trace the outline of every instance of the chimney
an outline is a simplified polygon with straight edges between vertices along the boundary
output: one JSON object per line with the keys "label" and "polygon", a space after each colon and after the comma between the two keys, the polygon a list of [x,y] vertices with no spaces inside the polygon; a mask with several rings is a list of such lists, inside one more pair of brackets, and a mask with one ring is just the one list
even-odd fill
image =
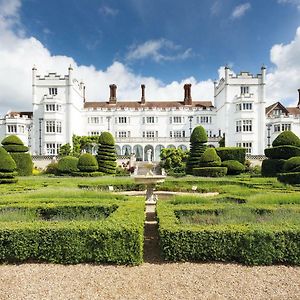
{"label": "chimney", "polygon": [[298,102],[297,107],[300,108],[300,89],[298,89],[298,94],[299,94],[298,98]]}
{"label": "chimney", "polygon": [[109,86],[110,88],[110,94],[109,103],[112,104],[116,104],[117,99],[116,96],[116,92],[117,86],[114,84],[113,84]]}
{"label": "chimney", "polygon": [[143,104],[145,104],[146,100],[145,99],[145,86],[143,83],[141,86],[142,91],[141,102]]}
{"label": "chimney", "polygon": [[184,87],[184,105],[192,105],[191,89],[191,84],[185,84]]}

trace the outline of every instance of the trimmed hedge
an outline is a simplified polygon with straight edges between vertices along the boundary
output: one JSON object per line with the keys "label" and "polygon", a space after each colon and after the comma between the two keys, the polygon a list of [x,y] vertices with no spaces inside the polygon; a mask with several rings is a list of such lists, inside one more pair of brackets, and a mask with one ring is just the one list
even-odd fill
{"label": "trimmed hedge", "polygon": [[0,147],[0,172],[12,172],[16,169],[16,165],[15,161],[14,161],[9,153],[2,147]]}
{"label": "trimmed hedge", "polygon": [[14,135],[10,135],[3,139],[1,143],[3,144],[1,145],[19,145],[23,146],[24,145],[20,138],[18,136]]}
{"label": "trimmed hedge", "polygon": [[115,145],[115,141],[113,136],[108,132],[102,132],[99,138],[99,143],[103,145],[108,145],[113,146]]}
{"label": "trimmed hedge", "polygon": [[243,164],[245,163],[246,151],[246,149],[245,148],[237,147],[220,147],[215,149],[218,155],[221,159],[221,161],[235,160]]}
{"label": "trimmed hedge", "polygon": [[196,143],[207,143],[208,139],[207,134],[203,126],[198,126],[194,128],[190,138],[190,142],[191,144]]}
{"label": "trimmed hedge", "polygon": [[72,172],[72,176],[83,177],[98,177],[106,175],[102,172],[95,171],[91,172],[89,172],[83,171],[85,172],[75,171],[77,172]]}
{"label": "trimmed hedge", "polygon": [[79,158],[77,168],[82,172],[92,172],[98,170],[98,164],[97,160],[93,155],[89,153],[84,153],[86,154],[82,154]]}
{"label": "trimmed hedge", "polygon": [[285,146],[278,146],[271,148],[267,148],[264,150],[266,157],[273,159],[288,159],[295,156],[300,156],[300,148],[295,146],[287,145]]}
{"label": "trimmed hedge", "polygon": [[78,158],[70,156],[66,156],[62,158],[58,161],[58,163],[57,168],[59,173],[64,174],[70,174],[73,172],[79,171],[78,170],[77,166],[78,162]]}
{"label": "trimmed hedge", "polygon": [[265,159],[267,160],[263,160],[261,170],[262,176],[267,177],[276,177],[278,173],[282,172],[285,161],[284,159]]}
{"label": "trimmed hedge", "polygon": [[200,158],[207,148],[207,145],[206,145],[202,143],[196,143],[191,145],[190,153],[186,164],[186,173],[188,174],[192,174],[195,167],[199,167],[200,162]]}
{"label": "trimmed hedge", "polygon": [[10,154],[13,159],[16,163],[17,167],[17,172],[19,176],[27,176],[32,175],[33,164],[31,156],[29,153],[15,152],[11,152]]}
{"label": "trimmed hedge", "polygon": [[203,154],[200,159],[199,164],[202,167],[217,167],[221,166],[221,160],[219,156],[217,154],[215,149],[213,148],[207,148]]}
{"label": "trimmed hedge", "polygon": [[225,167],[203,167],[199,168],[194,168],[193,171],[194,176],[209,177],[220,177],[225,176],[227,172],[227,168]]}
{"label": "trimmed hedge", "polygon": [[16,145],[13,144],[9,145],[3,145],[3,146],[7,152],[19,152],[24,153],[22,152],[26,152],[30,149],[26,146],[22,145]]}
{"label": "trimmed hedge", "polygon": [[300,170],[299,172],[295,172],[281,173],[278,174],[277,179],[281,182],[287,184],[300,184]]}
{"label": "trimmed hedge", "polygon": [[226,160],[228,161],[223,161],[221,165],[223,166],[221,167],[227,167],[227,174],[230,175],[237,175],[245,171],[245,166],[238,161],[236,160]]}
{"label": "trimmed hedge", "polygon": [[283,166],[283,172],[293,172],[294,170],[295,169],[300,167],[300,156],[295,156],[297,157],[293,157],[285,161],[284,165]]}
{"label": "trimmed hedge", "polygon": [[285,131],[281,133],[277,136],[277,138],[273,141],[272,145],[273,147],[280,146],[284,146],[289,145],[293,146],[300,147],[300,140],[298,136],[296,135],[291,131]]}

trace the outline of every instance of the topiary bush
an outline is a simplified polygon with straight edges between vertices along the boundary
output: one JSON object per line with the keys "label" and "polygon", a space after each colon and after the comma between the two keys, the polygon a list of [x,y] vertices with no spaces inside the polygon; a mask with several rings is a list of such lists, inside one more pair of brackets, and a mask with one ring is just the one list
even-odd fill
{"label": "topiary bush", "polygon": [[206,143],[207,143],[208,138],[205,130],[202,126],[199,126],[195,127],[191,135],[190,140],[190,151],[189,156],[187,160],[186,167],[186,173],[189,174],[193,174],[193,168],[198,167],[200,162],[200,158],[205,151],[207,147]]}
{"label": "topiary bush", "polygon": [[273,147],[290,145],[293,146],[300,147],[300,140],[298,136],[296,135],[291,131],[285,131],[281,133],[277,136],[277,138],[273,141],[272,145]]}
{"label": "topiary bush", "polygon": [[194,176],[209,177],[221,177],[226,175],[227,173],[227,167],[202,167],[198,168],[194,168],[193,170],[193,174]]}
{"label": "topiary bush", "polygon": [[116,174],[116,170],[117,164],[116,159],[117,159],[115,147],[115,142],[113,136],[108,132],[102,132],[99,138],[100,145],[99,145],[98,149],[97,158],[99,169],[99,171],[104,173],[107,174]]}
{"label": "topiary bush", "polygon": [[246,150],[245,148],[237,147],[218,147],[220,148],[216,148],[216,151],[222,162],[223,161],[234,160],[240,162],[241,164],[245,164]]}
{"label": "topiary bush", "polygon": [[278,180],[279,181],[286,184],[300,184],[300,172],[290,172],[286,173],[279,173],[277,178]]}
{"label": "topiary bush", "polygon": [[266,157],[270,158],[271,159],[288,159],[295,156],[300,156],[300,148],[295,146],[289,145],[285,145],[287,146],[278,146],[271,148],[267,148],[264,150]]}
{"label": "topiary bush", "polygon": [[15,162],[9,153],[2,147],[0,147],[0,184],[3,183],[14,183],[18,181],[13,177],[15,177],[15,173],[14,172],[16,168],[16,164]]}
{"label": "topiary bush", "polygon": [[300,166],[300,156],[295,156],[297,157],[293,157],[285,161],[283,167],[283,172],[293,172],[294,170],[299,168]]}
{"label": "topiary bush", "polygon": [[236,160],[228,160],[221,163],[222,167],[227,167],[227,174],[230,175],[237,175],[245,171],[245,166],[238,161]]}
{"label": "topiary bush", "polygon": [[18,175],[23,176],[27,176],[32,175],[33,163],[31,157],[29,153],[25,153],[28,151],[28,147],[24,146],[23,142],[20,139],[20,138],[15,135],[11,135],[3,139],[2,144],[6,151],[9,152],[16,163]]}
{"label": "topiary bush", "polygon": [[217,154],[215,149],[213,148],[207,148],[201,157],[199,161],[199,165],[202,167],[216,167],[221,166],[221,160],[219,156]]}
{"label": "topiary bush", "polygon": [[60,174],[70,174],[73,172],[79,171],[78,170],[77,166],[78,164],[78,158],[70,156],[65,156],[58,161],[57,169]]}
{"label": "topiary bush", "polygon": [[79,171],[84,172],[93,172],[98,170],[98,164],[97,160],[93,155],[89,153],[84,153],[86,154],[82,154],[79,158],[77,168],[78,166]]}
{"label": "topiary bush", "polygon": [[45,174],[48,174],[59,175],[58,167],[58,163],[57,162],[53,162],[49,164],[48,164],[44,171]]}
{"label": "topiary bush", "polygon": [[283,170],[283,166],[285,162],[285,160],[283,159],[265,159],[267,160],[263,160],[262,164],[261,171],[262,176],[267,177],[276,177],[278,173],[282,172]]}

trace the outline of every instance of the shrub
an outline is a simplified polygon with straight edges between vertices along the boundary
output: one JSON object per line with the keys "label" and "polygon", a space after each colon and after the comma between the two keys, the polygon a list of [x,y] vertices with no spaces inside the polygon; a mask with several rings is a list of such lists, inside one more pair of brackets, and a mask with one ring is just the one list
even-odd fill
{"label": "shrub", "polygon": [[53,162],[49,164],[48,164],[44,172],[45,174],[49,174],[58,175],[59,173],[58,168],[58,164],[57,162]]}
{"label": "shrub", "polygon": [[218,155],[221,159],[221,161],[234,160],[235,160],[243,164],[245,163],[246,150],[245,148],[237,147],[220,147],[215,149]]}
{"label": "shrub", "polygon": [[105,175],[103,172],[93,171],[94,172],[89,172],[83,171],[85,172],[80,171],[79,171],[72,172],[71,176],[82,177],[99,177]]}
{"label": "shrub", "polygon": [[5,183],[14,183],[18,181],[14,178],[15,176],[14,170],[16,169],[16,164],[15,162],[9,153],[2,147],[0,147],[0,184]]}
{"label": "shrub", "polygon": [[13,153],[14,152],[26,152],[28,151],[28,147],[23,145],[16,145],[12,144],[10,145],[5,145],[3,146],[7,152]]}
{"label": "shrub", "polygon": [[298,136],[296,135],[291,131],[285,131],[281,133],[277,136],[277,138],[273,141],[272,145],[273,147],[290,145],[293,146],[300,147],[300,140]]}
{"label": "shrub", "polygon": [[294,169],[300,167],[300,156],[295,156],[297,157],[293,157],[285,161],[284,165],[283,166],[283,172],[293,172]]}
{"label": "shrub", "polygon": [[266,157],[273,159],[288,159],[295,156],[300,156],[300,148],[295,146],[289,145],[285,145],[287,146],[278,146],[271,148],[266,148],[264,152],[265,152]]}
{"label": "shrub", "polygon": [[227,172],[227,168],[225,167],[203,167],[199,168],[194,168],[193,171],[194,176],[209,177],[220,177],[225,176]]}
{"label": "shrub", "polygon": [[277,176],[278,173],[282,172],[285,161],[284,159],[265,159],[267,160],[263,160],[262,164],[261,171],[262,176],[267,177],[273,177]]}
{"label": "shrub", "polygon": [[217,167],[221,165],[221,160],[219,156],[217,154],[215,149],[213,148],[209,148],[205,150],[205,151],[201,157],[199,162],[201,163],[199,165],[202,167]]}
{"label": "shrub", "polygon": [[167,174],[174,173],[185,173],[186,165],[186,161],[188,157],[188,151],[185,151],[181,149],[169,148],[165,148],[161,150],[160,157],[161,159],[160,164],[161,168],[164,168],[167,173]]}
{"label": "shrub", "polygon": [[99,143],[103,145],[108,145],[113,146],[115,145],[115,141],[113,136],[108,132],[102,132],[99,138]]}
{"label": "shrub", "polygon": [[82,154],[79,158],[77,168],[82,172],[92,172],[98,170],[98,164],[96,159],[93,155],[89,153],[84,153],[86,154]]}
{"label": "shrub", "polygon": [[198,126],[194,128],[190,138],[190,142],[191,144],[196,143],[207,143],[208,139],[207,134],[203,126]]}
{"label": "shrub", "polygon": [[227,160],[222,162],[222,167],[227,167],[227,174],[230,175],[236,175],[241,173],[245,171],[245,166],[238,161],[236,160]]}
{"label": "shrub", "polygon": [[279,173],[277,177],[278,180],[283,183],[288,184],[300,184],[300,172],[290,172],[286,173]]}
{"label": "shrub", "polygon": [[10,135],[3,139],[1,143],[3,144],[1,145],[19,145],[23,146],[24,145],[20,138],[18,136],[14,135]]}
{"label": "shrub", "polygon": [[62,145],[59,150],[59,154],[58,152],[59,157],[71,156],[70,155],[72,151],[72,148],[70,144],[68,143],[63,145]]}
{"label": "shrub", "polygon": [[70,173],[75,172],[78,170],[77,166],[78,162],[78,158],[70,156],[65,156],[58,161],[57,170],[62,174],[72,174]]}

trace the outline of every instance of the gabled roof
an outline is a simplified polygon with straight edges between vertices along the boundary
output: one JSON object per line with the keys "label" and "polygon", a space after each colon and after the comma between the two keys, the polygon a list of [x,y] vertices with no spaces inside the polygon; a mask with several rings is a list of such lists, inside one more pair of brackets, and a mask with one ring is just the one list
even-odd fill
{"label": "gabled roof", "polygon": [[268,115],[270,115],[273,110],[276,109],[280,109],[286,113],[286,114],[290,114],[289,113],[288,109],[279,102],[277,102],[269,106],[265,109],[265,113]]}
{"label": "gabled roof", "polygon": [[27,116],[28,118],[32,118],[33,114],[33,112],[18,112],[12,111],[14,112],[9,112],[4,116],[13,117],[19,116],[20,117]]}
{"label": "gabled roof", "polygon": [[287,109],[289,113],[289,114],[296,115],[300,115],[300,108],[298,107],[287,107]]}

